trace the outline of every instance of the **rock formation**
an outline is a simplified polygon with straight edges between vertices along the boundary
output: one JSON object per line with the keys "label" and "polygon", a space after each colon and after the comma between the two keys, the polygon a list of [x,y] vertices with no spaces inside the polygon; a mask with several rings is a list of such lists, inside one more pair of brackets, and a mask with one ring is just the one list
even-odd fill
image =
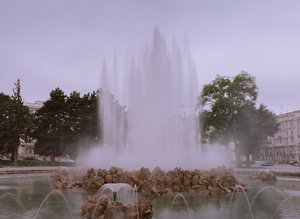
{"label": "rock formation", "polygon": [[239,184],[235,177],[232,175],[232,170],[222,167],[208,171],[193,170],[191,171],[179,168],[169,171],[164,171],[157,167],[152,172],[146,168],[142,168],[137,171],[125,171],[120,168],[113,167],[109,170],[101,169],[96,170],[94,169],[88,169],[84,175],[81,173],[72,171],[68,173],[61,171],[55,171],[52,175],[52,186],[59,189],[82,188],[90,192],[97,192],[101,186],[107,183],[126,183],[132,186],[136,185],[138,189],[139,194],[145,197],[157,197],[168,194],[180,192],[207,192],[210,194],[232,192],[237,184]]}
{"label": "rock formation", "polygon": [[258,171],[260,172],[256,172],[250,175],[250,178],[253,179],[259,179],[265,182],[276,182],[277,180],[276,176],[275,175],[272,171]]}
{"label": "rock formation", "polygon": [[152,207],[149,201],[143,198],[140,198],[138,204],[130,204],[126,205],[120,202],[115,201],[110,203],[108,199],[105,195],[100,197],[96,195],[89,198],[82,207],[82,215],[84,219],[111,219],[115,218],[134,219],[140,218],[143,219],[150,219],[152,216]]}
{"label": "rock formation", "polygon": [[107,197],[102,194],[102,196],[97,194],[89,198],[82,207],[82,212],[83,218],[88,219],[95,218],[99,219],[118,218],[132,219],[135,218],[147,219],[152,217],[152,207],[148,199],[174,193],[194,192],[196,193],[205,192],[211,195],[223,193],[229,193],[234,191],[236,185],[240,185],[244,188],[244,185],[238,182],[232,173],[232,169],[228,169],[224,167],[220,167],[209,171],[191,170],[185,170],[178,168],[168,171],[164,171],[157,167],[152,172],[146,168],[142,168],[137,171],[126,171],[120,168],[113,167],[108,170],[102,169],[89,169],[84,173],[81,171],[72,171],[68,172],[60,170],[52,172],[52,188],[61,189],[82,188],[90,192],[97,192],[102,185],[109,183],[127,183],[133,187],[136,186],[139,196],[138,206],[133,204],[126,205],[117,201],[109,201]]}

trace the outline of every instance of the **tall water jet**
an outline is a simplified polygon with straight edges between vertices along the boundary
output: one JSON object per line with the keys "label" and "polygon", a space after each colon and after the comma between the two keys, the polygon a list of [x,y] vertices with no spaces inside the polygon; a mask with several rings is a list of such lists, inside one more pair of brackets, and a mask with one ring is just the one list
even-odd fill
{"label": "tall water jet", "polygon": [[181,48],[174,39],[169,46],[160,32],[159,28],[155,28],[151,45],[145,48],[143,52],[130,60],[124,71],[118,71],[118,64],[116,56],[111,69],[104,61],[101,78],[100,111],[100,119],[103,141],[97,152],[93,151],[86,160],[85,165],[90,165],[103,167],[120,166],[128,169],[144,167],[153,168],[157,166],[166,169],[177,167],[190,168],[205,167],[206,160],[201,155],[198,125],[198,114],[196,108],[196,102],[198,93],[196,71],[187,46]]}

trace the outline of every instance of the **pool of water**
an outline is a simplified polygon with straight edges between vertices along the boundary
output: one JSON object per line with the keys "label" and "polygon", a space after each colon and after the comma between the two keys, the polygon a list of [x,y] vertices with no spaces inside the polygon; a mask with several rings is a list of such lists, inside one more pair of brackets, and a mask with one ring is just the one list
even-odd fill
{"label": "pool of water", "polygon": [[[0,218],[43,218],[47,219],[54,218],[81,218],[81,207],[83,203],[88,197],[88,193],[82,190],[68,190],[61,192],[57,192],[49,193],[52,191],[50,187],[50,175],[46,174],[40,175],[22,175],[0,176]],[[48,194],[50,196],[45,200],[45,199]]]}
{"label": "pool of water", "polygon": [[[280,178],[273,186],[254,180],[250,180],[245,177],[240,177],[248,183],[247,199],[243,192],[237,193],[231,197],[231,194],[225,195],[211,196],[203,194],[183,194],[184,200],[180,194],[174,201],[174,195],[152,200],[154,214],[153,219],[177,218],[179,219],[196,218],[210,218],[215,219],[234,218],[238,219],[247,218],[254,218],[265,219],[263,218],[285,219],[300,218],[300,178]],[[71,190],[60,192],[52,192],[49,186],[50,180],[50,175],[46,174],[42,175],[26,175],[0,176],[0,218],[63,218],[81,218],[80,209],[83,203],[90,194],[82,190]],[[249,205],[253,204],[251,213]],[[254,203],[250,203],[255,199]],[[248,197],[249,203],[247,202]]]}

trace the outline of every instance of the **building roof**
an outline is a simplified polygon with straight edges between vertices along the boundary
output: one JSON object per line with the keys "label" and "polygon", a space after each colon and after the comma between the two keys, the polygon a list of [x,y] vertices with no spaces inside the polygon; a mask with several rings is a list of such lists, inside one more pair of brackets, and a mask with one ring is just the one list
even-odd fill
{"label": "building roof", "polygon": [[31,110],[36,110],[40,109],[43,105],[44,102],[39,100],[35,101],[34,103],[30,102],[24,102],[25,107],[26,106]]}

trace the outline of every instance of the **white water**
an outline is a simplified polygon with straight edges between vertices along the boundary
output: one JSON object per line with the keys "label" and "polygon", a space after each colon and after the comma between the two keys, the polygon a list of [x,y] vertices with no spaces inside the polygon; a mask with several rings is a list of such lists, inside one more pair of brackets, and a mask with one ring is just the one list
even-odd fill
{"label": "white water", "polygon": [[[103,143],[77,158],[81,165],[105,168],[117,166],[127,169],[136,169],[142,167],[154,168],[158,166],[164,169],[170,169],[176,167],[180,167],[188,169],[197,168],[209,168],[224,164],[223,158],[216,153],[203,155],[201,152],[197,106],[197,96],[201,93],[197,87],[196,71],[187,46],[181,47],[173,40],[172,44],[168,45],[157,27],[155,28],[152,43],[128,63],[130,64],[121,71],[118,71],[118,63],[115,57],[110,70],[104,61],[101,79],[100,122],[103,132]],[[126,114],[116,109],[114,104],[125,105]]]}

